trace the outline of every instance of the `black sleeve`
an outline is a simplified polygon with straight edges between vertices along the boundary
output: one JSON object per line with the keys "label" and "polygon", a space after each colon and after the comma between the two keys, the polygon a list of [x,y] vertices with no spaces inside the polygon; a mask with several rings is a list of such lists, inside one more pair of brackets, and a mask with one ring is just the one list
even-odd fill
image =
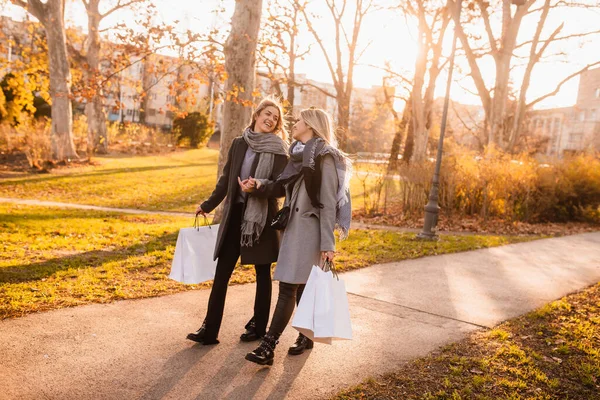
{"label": "black sleeve", "polygon": [[269,180],[266,184],[261,185],[260,189],[255,190],[251,195],[258,197],[265,198],[275,197],[276,198],[285,196],[285,190],[282,184],[276,183],[277,177],[282,173],[286,166],[288,160],[286,156],[280,155],[276,155],[271,176]]}
{"label": "black sleeve", "polygon": [[227,194],[230,171],[233,152],[233,148],[235,147],[236,141],[234,140],[229,150],[227,160],[225,165],[223,169],[223,173],[219,179],[214,190],[208,199],[201,204],[201,207],[204,212],[208,213],[214,210],[223,200]]}

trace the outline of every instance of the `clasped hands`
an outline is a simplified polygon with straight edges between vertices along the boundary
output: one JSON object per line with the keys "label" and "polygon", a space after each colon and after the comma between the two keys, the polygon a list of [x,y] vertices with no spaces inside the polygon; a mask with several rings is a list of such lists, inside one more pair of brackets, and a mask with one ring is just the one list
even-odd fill
{"label": "clasped hands", "polygon": [[247,193],[251,193],[260,188],[261,184],[260,181],[259,181],[254,178],[250,176],[249,178],[242,181],[239,176],[238,178],[238,182],[242,191]]}
{"label": "clasped hands", "polygon": [[[238,176],[238,182],[242,191],[247,193],[251,193],[260,188],[261,184],[260,181],[254,178],[250,177],[248,179],[242,180]],[[323,262],[327,261],[332,262],[335,256],[335,251],[321,251],[321,261]]]}

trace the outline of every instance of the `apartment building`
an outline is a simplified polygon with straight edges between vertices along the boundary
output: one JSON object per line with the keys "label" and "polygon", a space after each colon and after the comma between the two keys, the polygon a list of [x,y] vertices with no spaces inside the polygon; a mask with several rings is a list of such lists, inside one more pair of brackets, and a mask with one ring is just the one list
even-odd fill
{"label": "apartment building", "polygon": [[[128,61],[129,65],[114,74],[110,80],[110,84],[104,86],[104,107],[109,121],[118,122],[142,123],[164,129],[171,129],[175,115],[173,110],[195,111],[201,109],[206,112],[209,106],[213,106],[210,111],[218,118],[222,114],[219,107],[209,100],[212,93],[211,86],[198,72],[200,66],[183,65],[178,58],[157,54],[153,54],[147,57],[131,56]],[[0,79],[10,71],[15,61],[19,60],[24,51],[29,51],[36,43],[36,39],[45,37],[45,32],[39,23],[27,21],[17,21],[5,16],[0,16]],[[75,112],[84,112],[86,99],[76,99]],[[118,55],[118,46],[109,42],[106,47],[113,51],[112,58]],[[101,67],[106,71],[119,69],[105,61]],[[73,43],[74,50],[81,50],[83,40]],[[84,33],[77,29],[74,34],[79,34],[83,39]]]}

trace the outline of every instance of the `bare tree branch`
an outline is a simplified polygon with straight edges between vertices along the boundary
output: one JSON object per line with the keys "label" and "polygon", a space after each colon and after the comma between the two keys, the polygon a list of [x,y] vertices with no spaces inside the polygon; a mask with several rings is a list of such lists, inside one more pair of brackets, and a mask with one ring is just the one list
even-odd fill
{"label": "bare tree branch", "polygon": [[29,12],[41,22],[44,22],[47,14],[47,7],[45,3],[43,3],[39,0],[29,0],[25,1],[21,0],[10,0],[14,4],[20,6]]}
{"label": "bare tree branch", "polygon": [[[552,39],[548,38],[549,39],[540,40],[539,43],[552,42],[556,42],[564,40],[589,36],[593,35],[600,34],[600,30],[594,30],[596,31],[591,31],[583,33],[573,34],[568,35],[559,37],[556,37]],[[530,40],[522,43],[516,46],[515,49],[528,45],[532,43],[532,40]]]}
{"label": "bare tree branch", "polygon": [[367,64],[365,65],[386,72],[394,77],[399,79],[403,82],[407,84],[412,86],[412,80],[405,77],[403,75],[392,70],[388,67],[383,67],[371,64]]}
{"label": "bare tree branch", "polygon": [[483,18],[490,45],[493,53],[497,53],[498,49],[496,44],[496,40],[493,33],[490,21],[490,17],[487,8],[489,5],[489,3],[482,0],[477,0],[477,3],[481,11],[481,14]]}
{"label": "bare tree branch", "polygon": [[544,100],[557,94],[560,90],[562,86],[570,80],[597,65],[600,65],[600,61],[588,64],[588,65],[576,72],[568,76],[560,82],[557,86],[553,91],[542,96],[527,104],[526,107],[529,109],[538,103]]}
{"label": "bare tree branch", "polygon": [[117,4],[112,8],[103,14],[100,15],[100,19],[102,19],[108,16],[118,10],[121,9],[125,8],[132,5],[136,3],[140,3],[145,1],[147,0],[130,0],[125,2],[121,2],[121,0],[119,0]]}
{"label": "bare tree branch", "polygon": [[296,86],[300,86],[301,87],[306,86],[311,87],[319,91],[327,96],[332,98],[336,98],[337,96],[334,94],[312,83],[308,82],[296,82]]}

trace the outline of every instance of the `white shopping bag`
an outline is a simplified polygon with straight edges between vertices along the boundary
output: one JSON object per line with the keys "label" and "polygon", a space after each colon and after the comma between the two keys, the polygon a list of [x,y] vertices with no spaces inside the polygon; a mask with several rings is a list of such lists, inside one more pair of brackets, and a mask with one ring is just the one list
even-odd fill
{"label": "white shopping bag", "polygon": [[[311,273],[292,324],[297,330],[314,341],[329,344],[334,340],[352,340],[352,331],[347,296],[344,281],[333,275],[331,271],[323,271],[319,266],[313,266]],[[305,294],[309,295],[305,300]]]}
{"label": "white shopping bag", "polygon": [[313,339],[314,319],[314,308],[316,292],[316,286],[318,278],[316,276],[321,268],[313,266],[312,270],[303,292],[291,325],[301,333],[310,338]]}
{"label": "white shopping bag", "polygon": [[214,279],[217,262],[213,260],[213,256],[216,242],[219,225],[208,225],[195,228],[186,228],[180,229],[178,236],[170,274],[168,277],[182,283],[191,284],[195,284]]}

